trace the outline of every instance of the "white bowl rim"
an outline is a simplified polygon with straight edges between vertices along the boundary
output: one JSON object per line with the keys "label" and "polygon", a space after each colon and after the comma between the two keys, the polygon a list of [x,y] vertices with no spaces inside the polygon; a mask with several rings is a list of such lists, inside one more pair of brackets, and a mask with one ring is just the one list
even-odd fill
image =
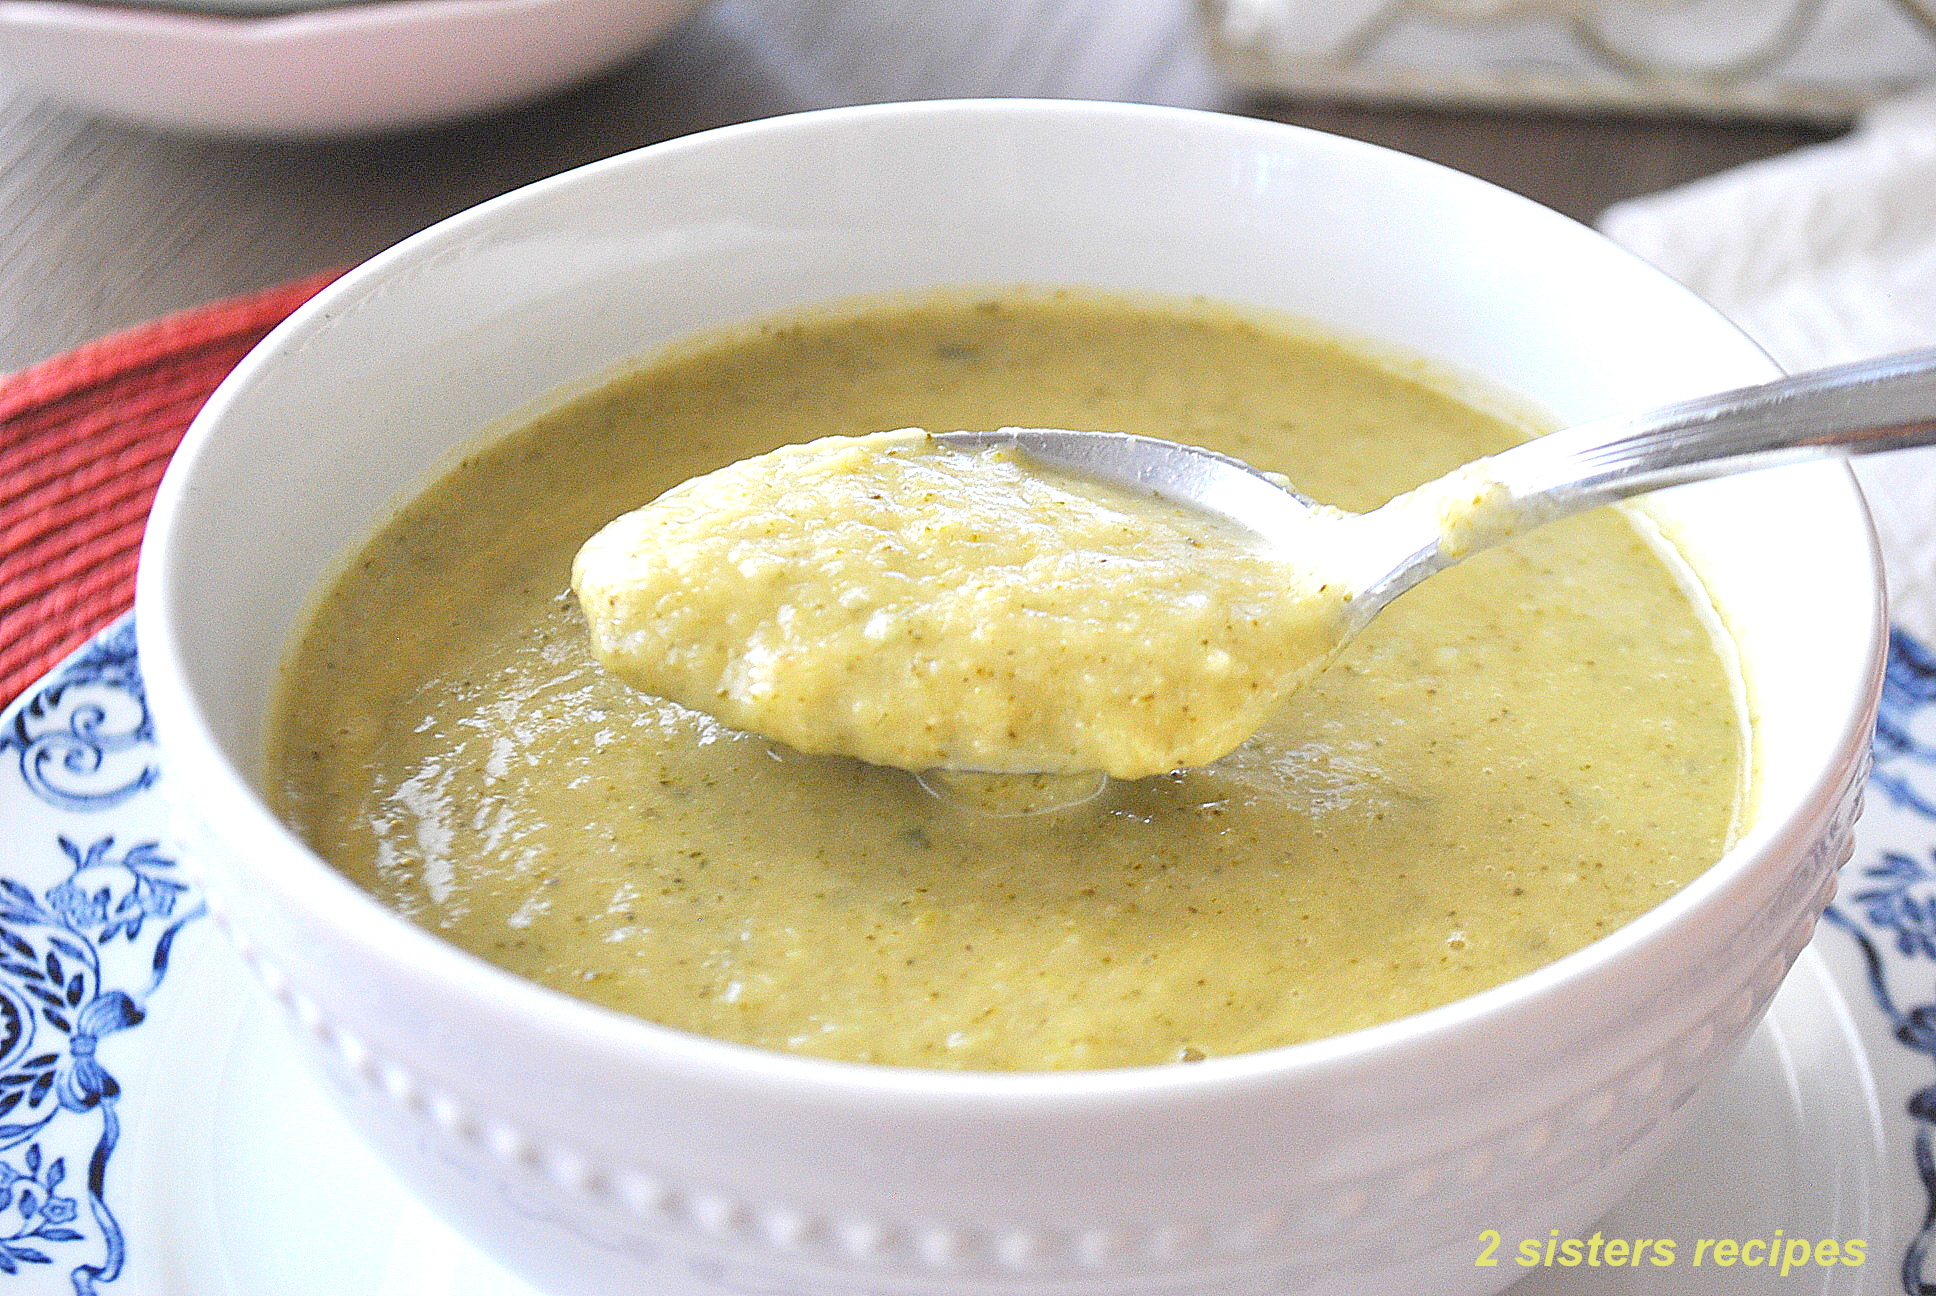
{"label": "white bowl rim", "polygon": [[[689,1033],[577,999],[498,968],[399,916],[330,866],[280,820],[224,754],[198,711],[175,700],[189,696],[170,601],[167,547],[195,462],[240,392],[342,305],[438,247],[463,242],[504,209],[538,201],[591,175],[649,164],[655,158],[773,131],[844,129],[853,122],[949,114],[1050,114],[1136,118],[1276,138],[1301,137],[1301,147],[1376,156],[1379,165],[1418,168],[1441,181],[1493,191],[1489,201],[1519,204],[1599,240],[1597,233],[1523,196],[1438,164],[1357,140],[1281,123],[1201,110],[1103,101],[1016,98],[931,100],[822,109],[715,128],[616,155],[510,191],[432,225],[348,272],[292,314],[243,359],[196,416],[162,482],[144,539],[136,602],[139,650],[164,747],[203,756],[200,772],[220,780],[207,790],[210,817],[240,816],[243,829],[304,861],[301,874],[279,868],[277,884],[385,963],[402,958],[462,999],[482,998],[528,1022],[536,1034],[568,1034],[617,1062],[717,1076],[740,1084],[816,1089],[828,1096],[875,1100],[1052,1104],[1107,1096],[1128,1099],[1191,1095],[1209,1086],[1245,1086],[1280,1076],[1314,1078],[1329,1070],[1365,1067],[1579,984],[1612,963],[1668,939],[1692,911],[1805,846],[1807,828],[1831,810],[1841,788],[1836,772],[1858,768],[1870,738],[1868,719],[1886,655],[1887,620],[1878,539],[1853,474],[1844,463],[1819,465],[1825,482],[1838,482],[1851,494],[1867,533],[1865,582],[1874,593],[1863,655],[1868,671],[1847,681],[1842,733],[1807,795],[1782,815],[1767,813],[1723,857],[1673,896],[1602,938],[1525,974],[1434,1008],[1343,1034],[1186,1064],[1043,1072],[960,1071],[846,1062],[790,1054]],[[1703,312],[1719,313],[1656,268],[1628,254],[1638,275],[1652,276]]]}

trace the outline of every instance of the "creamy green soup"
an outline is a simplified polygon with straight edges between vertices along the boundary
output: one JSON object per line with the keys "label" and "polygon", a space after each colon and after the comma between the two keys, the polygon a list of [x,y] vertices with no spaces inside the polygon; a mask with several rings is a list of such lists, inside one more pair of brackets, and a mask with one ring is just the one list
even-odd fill
{"label": "creamy green soup", "polygon": [[783,444],[897,428],[1081,427],[1147,433],[1211,446],[1287,475],[1320,501],[1359,511],[1521,438],[1521,430],[1337,344],[1202,306],[1018,293],[998,300],[944,299],[798,319],[698,344],[564,407],[478,453],[400,512],[348,566],[291,652],[270,740],[270,791],[287,820],[326,857],[397,911],[485,959],[564,991],[681,1029],[816,1057],[983,1070],[1136,1066],[1237,1053],[1350,1030],[1450,1001],[1556,959],[1649,909],[1715,861],[1729,841],[1744,783],[1745,739],[1733,685],[1702,608],[1627,515],[1605,510],[1516,538],[1407,593],[1232,754],[1200,768],[1111,784],[1082,804],[1046,814],[1004,815],[897,769],[800,752],[630,687],[599,666],[568,584],[574,553],[601,526],[689,478]]}

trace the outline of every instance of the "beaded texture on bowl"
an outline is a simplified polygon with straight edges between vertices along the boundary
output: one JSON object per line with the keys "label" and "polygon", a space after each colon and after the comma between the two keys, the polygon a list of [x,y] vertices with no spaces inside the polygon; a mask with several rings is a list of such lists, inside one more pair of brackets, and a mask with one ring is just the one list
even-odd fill
{"label": "beaded texture on bowl", "polygon": [[[743,1198],[717,1185],[563,1146],[526,1130],[515,1113],[482,1110],[470,1100],[427,1085],[336,1021],[235,924],[211,888],[210,911],[274,1002],[339,1077],[436,1140],[440,1153],[502,1183],[508,1200],[550,1200],[533,1218],[555,1225],[575,1212],[601,1217],[592,1238],[646,1256],[677,1255],[700,1281],[737,1293],[796,1293],[800,1296],[907,1296],[919,1292],[988,1292],[1023,1279],[1052,1284],[1047,1290],[1159,1293],[1295,1292],[1311,1275],[1279,1259],[1260,1274],[1231,1272],[1301,1250],[1310,1239],[1365,1243],[1402,1227],[1405,1253],[1469,1241],[1468,1218],[1505,1205],[1531,1183],[1558,1192],[1604,1170],[1610,1157],[1656,1136],[1706,1079],[1730,1061],[1772,998],[1833,894],[1835,871],[1850,855],[1865,761],[1802,867],[1790,874],[1773,903],[1728,946],[1728,960],[1763,950],[1741,988],[1724,994],[1652,1052],[1603,1083],[1416,1163],[1351,1180],[1316,1184],[1242,1216],[1156,1224],[1134,1219],[1094,1220],[1061,1231],[1016,1226],[982,1217],[946,1220],[829,1214],[802,1205]],[[1718,979],[1698,975],[1639,1009],[1636,1019],[1672,1016]],[[196,844],[190,858],[217,857],[221,844],[193,815],[177,812],[176,833]],[[856,1271],[874,1284],[856,1288],[849,1276],[805,1286],[792,1266],[803,1260]],[[1138,1279],[1153,1260],[1172,1276]]]}

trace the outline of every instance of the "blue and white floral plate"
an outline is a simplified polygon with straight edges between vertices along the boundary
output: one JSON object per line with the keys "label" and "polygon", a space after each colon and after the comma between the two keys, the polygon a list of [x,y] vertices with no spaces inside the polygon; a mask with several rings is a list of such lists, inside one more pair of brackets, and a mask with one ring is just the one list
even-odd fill
{"label": "blue and white floral plate", "polygon": [[[371,1158],[296,1063],[278,1025],[208,921],[166,833],[167,803],[131,632],[122,620],[0,714],[0,1296],[532,1296],[444,1227]],[[1928,1296],[1936,1291],[1932,1211],[1936,1198],[1936,658],[1900,635],[1894,643],[1870,806],[1839,902],[1734,1069],[1699,1100],[1687,1133],[1662,1164],[1599,1227],[1607,1238],[1703,1238],[1864,1238],[1867,1264],[1773,1270],[1533,1268],[1514,1296],[1692,1296],[1719,1291]]]}

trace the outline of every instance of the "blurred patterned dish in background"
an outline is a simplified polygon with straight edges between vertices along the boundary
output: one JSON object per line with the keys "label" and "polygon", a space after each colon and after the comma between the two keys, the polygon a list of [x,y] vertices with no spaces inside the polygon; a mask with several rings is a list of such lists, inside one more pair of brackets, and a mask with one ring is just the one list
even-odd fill
{"label": "blurred patterned dish in background", "polygon": [[1874,102],[1936,79],[1936,5],[1923,0],[1424,0],[1202,0],[1216,53],[1230,75],[1253,89],[1394,102],[1504,105],[1846,121]]}

